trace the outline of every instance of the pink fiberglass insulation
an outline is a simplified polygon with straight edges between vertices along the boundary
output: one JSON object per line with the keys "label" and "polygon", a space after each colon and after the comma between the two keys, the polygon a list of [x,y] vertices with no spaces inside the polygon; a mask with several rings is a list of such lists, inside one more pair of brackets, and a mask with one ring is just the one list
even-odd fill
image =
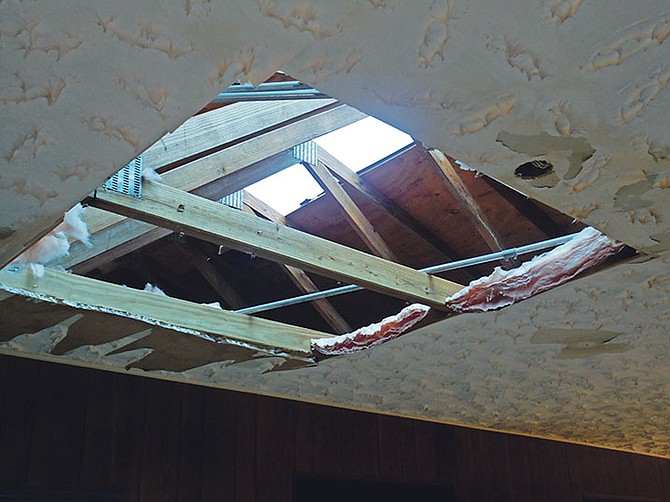
{"label": "pink fiberglass insulation", "polygon": [[458,312],[480,312],[498,309],[560,285],[587,269],[624,248],[624,243],[614,242],[593,228],[588,226],[568,242],[548,252],[538,256],[514,269],[506,271],[497,267],[492,274],[472,282],[465,288],[445,300],[447,306]]}
{"label": "pink fiberglass insulation", "polygon": [[431,308],[420,304],[411,304],[396,315],[388,317],[379,322],[359,329],[350,333],[328,338],[311,340],[313,350],[324,355],[340,355],[354,353],[380,344],[399,336],[424,318]]}
{"label": "pink fiberglass insulation", "polygon": [[81,204],[77,204],[64,214],[63,222],[17,257],[12,263],[16,265],[25,265],[31,263],[43,264],[68,255],[70,246],[69,239],[78,239],[90,247],[90,236],[87,225],[83,218],[84,209]]}

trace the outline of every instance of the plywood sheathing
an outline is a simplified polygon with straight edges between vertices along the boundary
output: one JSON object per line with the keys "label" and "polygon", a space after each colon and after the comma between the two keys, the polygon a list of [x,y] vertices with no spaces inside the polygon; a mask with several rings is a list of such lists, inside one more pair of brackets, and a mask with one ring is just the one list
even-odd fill
{"label": "plywood sheathing", "polygon": [[[622,264],[497,313],[449,319],[363,355],[296,372],[253,376],[233,366],[213,374],[209,366],[179,374],[175,377],[224,386],[240,383],[249,390],[340,405],[559,438],[670,456],[668,404],[668,257],[670,238],[668,107],[670,12],[662,0],[631,5],[623,0],[600,4],[567,0],[493,3],[481,0],[301,2],[282,1],[228,2],[223,6],[206,1],[137,2],[17,1],[0,2],[0,108],[3,118],[0,140],[0,254],[4,263],[113,172],[203,106],[216,92],[236,79],[259,81],[280,69],[397,126],[424,142],[638,249],[662,254],[646,263]],[[616,331],[626,351],[584,351],[582,357],[564,358],[564,337],[557,344],[531,343],[538,331],[573,328]],[[541,157],[555,165],[555,185],[543,189],[513,175],[516,166]],[[577,143],[594,151],[589,158],[574,162]]]}

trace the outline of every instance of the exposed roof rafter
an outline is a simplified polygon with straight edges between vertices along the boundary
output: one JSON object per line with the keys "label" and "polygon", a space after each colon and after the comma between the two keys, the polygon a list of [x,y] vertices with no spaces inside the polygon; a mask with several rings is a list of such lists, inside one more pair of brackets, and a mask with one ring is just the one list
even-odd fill
{"label": "exposed roof rafter", "polygon": [[461,285],[423,273],[275,223],[269,222],[223,205],[160,183],[150,182],[145,185],[143,199],[137,199],[113,192],[100,192],[89,202],[97,207],[118,212],[123,215],[185,232],[199,238],[244,251],[253,252],[259,256],[316,272],[329,277],[361,285],[373,290],[408,300],[421,302],[437,308],[444,308],[445,298],[461,289]]}
{"label": "exposed roof rafter", "polygon": [[317,162],[316,166],[306,163],[302,163],[305,167],[326,192],[330,194],[338,204],[342,214],[347,222],[373,253],[390,261],[399,262],[398,258],[389,246],[377,232],[369,221],[355,203],[322,162]]}
{"label": "exposed roof rafter", "polygon": [[[352,331],[351,327],[347,322],[328,300],[324,299],[318,299],[311,302],[311,305],[336,333],[340,334]],[[257,213],[269,220],[282,225],[287,225],[286,218],[267,204],[245,191],[244,197],[245,203]],[[312,293],[319,290],[314,283],[304,271],[298,268],[282,264],[281,266],[285,272],[298,289],[303,293]]]}

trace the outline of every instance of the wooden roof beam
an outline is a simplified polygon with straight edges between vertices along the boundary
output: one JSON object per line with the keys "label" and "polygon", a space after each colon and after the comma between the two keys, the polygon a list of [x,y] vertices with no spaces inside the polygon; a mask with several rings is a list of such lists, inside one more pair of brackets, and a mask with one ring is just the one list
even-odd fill
{"label": "wooden roof beam", "polygon": [[[344,105],[322,111],[234,145],[215,154],[165,173],[163,177],[165,183],[187,191],[195,191],[209,198],[221,198],[287,167],[297,162],[289,149],[296,145],[310,140],[361,119],[366,115],[350,107]],[[81,273],[152,242],[152,240],[137,240],[155,226],[147,227],[144,231],[122,216],[92,208],[84,217],[92,235],[94,246],[88,249],[80,243],[73,243],[70,255],[57,263],[65,268],[72,268]]]}
{"label": "wooden roof beam", "polygon": [[316,166],[306,163],[302,163],[319,184],[325,192],[330,194],[334,198],[347,222],[373,253],[385,259],[396,263],[400,261],[388,245],[377,232],[369,221],[351,198],[322,162],[317,162]]}
{"label": "wooden roof beam", "polygon": [[384,210],[399,224],[406,230],[428,244],[447,261],[455,260],[456,254],[450,246],[435,235],[411,215],[367,180],[346,166],[326,150],[319,146],[318,157],[328,169],[340,179],[365,196]]}
{"label": "wooden roof beam", "polygon": [[0,270],[0,284],[20,293],[35,294],[54,302],[91,310],[102,310],[113,314],[138,318],[146,322],[167,324],[172,329],[218,336],[272,349],[278,348],[303,356],[311,356],[310,339],[333,336],[309,329],[236,313],[171,297],[164,296],[51,269],[45,269],[43,276],[36,280],[31,272],[26,268],[20,271]]}
{"label": "wooden roof beam", "polygon": [[398,264],[259,218],[160,183],[148,182],[144,188],[142,199],[133,198],[114,192],[98,192],[97,197],[90,199],[90,203],[98,207],[117,212],[126,216],[180,231],[208,241],[255,254],[270,260],[281,262],[407,300],[420,302],[443,310],[446,298],[462,288],[459,284],[432,276]]}
{"label": "wooden roof beam", "polygon": [[207,254],[198,244],[194,243],[186,246],[182,245],[177,247],[184,258],[190,261],[197,270],[205,281],[215,290],[226,307],[235,310],[242,308],[248,305],[211,262],[211,258]]}
{"label": "wooden roof beam", "polygon": [[282,101],[237,103],[206,113],[191,117],[174,131],[165,135],[142,153],[144,166],[161,171],[167,167],[186,163],[221,150],[252,136],[333,107],[337,101],[330,99],[320,99],[305,101]]}
{"label": "wooden roof beam", "polygon": [[[338,334],[351,332],[352,328],[327,299],[319,299],[310,302],[313,307],[332,329]],[[286,217],[273,208],[251,194],[245,191],[244,197],[245,203],[258,214],[273,222],[284,225],[287,225]],[[304,271],[298,268],[281,264],[282,268],[301,293],[310,293],[318,291],[317,287],[314,283]]]}
{"label": "wooden roof beam", "polygon": [[434,161],[436,169],[442,175],[446,185],[454,196],[462,203],[466,211],[467,216],[472,222],[476,230],[481,236],[492,251],[501,251],[506,248],[501,238],[494,229],[486,215],[479,205],[472,196],[455,169],[453,161],[442,152],[436,149],[431,149],[429,152]]}

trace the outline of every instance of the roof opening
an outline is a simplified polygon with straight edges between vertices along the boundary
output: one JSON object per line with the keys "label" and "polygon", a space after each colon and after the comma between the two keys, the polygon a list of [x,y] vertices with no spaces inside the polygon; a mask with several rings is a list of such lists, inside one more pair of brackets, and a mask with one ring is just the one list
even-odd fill
{"label": "roof opening", "polygon": [[[369,116],[358,121],[315,139],[315,143],[353,171],[358,172],[400,150],[413,142],[411,136],[373,117]],[[320,186],[309,172],[300,164],[296,164],[247,187],[246,190],[282,214],[287,215],[323,193]]]}
{"label": "roof opening", "polygon": [[315,140],[317,144],[326,150],[348,167],[357,172],[398,151],[413,142],[413,137],[374,117],[369,116],[359,121],[320,137]]}
{"label": "roof opening", "polygon": [[244,189],[285,216],[289,214],[322,193],[322,189],[302,164],[297,163]]}

